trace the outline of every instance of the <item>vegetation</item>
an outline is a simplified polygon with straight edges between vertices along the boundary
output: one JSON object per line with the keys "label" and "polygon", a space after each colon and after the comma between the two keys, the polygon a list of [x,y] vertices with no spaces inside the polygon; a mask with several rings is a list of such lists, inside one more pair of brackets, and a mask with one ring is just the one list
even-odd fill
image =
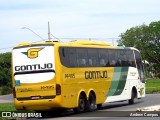
{"label": "vegetation", "polygon": [[0,102],[0,111],[15,111],[16,110],[14,104],[12,103],[5,103],[1,104]]}
{"label": "vegetation", "polygon": [[147,62],[152,63],[152,67],[154,68],[154,72],[155,72],[157,76],[155,77],[160,77],[160,30],[160,21],[156,21],[158,22],[153,22],[148,25],[146,25],[144,24],[139,26],[133,27],[129,29],[124,33],[123,32],[120,36],[121,38],[122,39],[118,40],[118,44],[121,45],[125,45],[127,47],[133,47],[137,48],[141,52],[143,59],[149,61]]}
{"label": "vegetation", "polygon": [[160,93],[160,79],[150,79],[146,81],[146,93],[149,94],[156,93]]}
{"label": "vegetation", "polygon": [[12,92],[11,87],[11,82],[12,84],[11,79],[11,53],[7,52],[9,53],[1,53],[0,56],[0,94],[7,94]]}
{"label": "vegetation", "polygon": [[12,91],[11,86],[3,86],[1,92],[2,95],[6,95],[7,94],[12,93]]}

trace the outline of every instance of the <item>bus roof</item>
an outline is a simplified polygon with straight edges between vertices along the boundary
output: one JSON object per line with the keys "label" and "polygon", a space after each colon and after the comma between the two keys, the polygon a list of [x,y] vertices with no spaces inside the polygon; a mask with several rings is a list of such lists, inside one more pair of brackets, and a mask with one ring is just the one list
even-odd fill
{"label": "bus roof", "polygon": [[101,41],[86,40],[77,40],[66,42],[55,41],[51,40],[53,41],[48,41],[34,42],[30,43],[32,42],[23,42],[17,45],[16,47],[24,46],[28,46],[38,44],[61,44],[76,45],[92,45],[107,46],[111,46],[109,43]]}
{"label": "bus roof", "polygon": [[68,42],[68,44],[74,44],[87,45],[94,45],[107,46],[112,46],[107,42],[100,41],[86,40],[76,40]]}
{"label": "bus roof", "polygon": [[[95,40],[75,40],[67,42],[63,42],[52,40],[48,41],[46,41],[34,42],[30,43],[32,42],[23,42],[19,44],[16,46],[14,47],[29,46],[30,46],[38,44],[58,44],[73,45],[90,45],[97,46],[95,45],[100,46],[105,46],[112,47],[112,45],[107,42]],[[129,47],[119,46],[114,46],[115,49],[130,49],[134,50],[139,51],[139,50],[133,47]]]}

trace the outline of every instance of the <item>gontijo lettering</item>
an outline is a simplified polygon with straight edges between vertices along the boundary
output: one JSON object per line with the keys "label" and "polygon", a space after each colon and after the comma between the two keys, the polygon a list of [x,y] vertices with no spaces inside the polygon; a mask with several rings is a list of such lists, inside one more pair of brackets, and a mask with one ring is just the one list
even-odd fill
{"label": "gontijo lettering", "polygon": [[53,64],[51,63],[46,63],[42,65],[40,64],[24,65],[16,66],[15,67],[15,71],[28,71],[37,70],[41,70],[53,68]]}
{"label": "gontijo lettering", "polygon": [[17,91],[20,92],[27,92],[32,91],[32,88],[17,88]]}
{"label": "gontijo lettering", "polygon": [[85,71],[85,79],[94,79],[103,78],[107,78],[108,76],[108,75],[107,71]]}

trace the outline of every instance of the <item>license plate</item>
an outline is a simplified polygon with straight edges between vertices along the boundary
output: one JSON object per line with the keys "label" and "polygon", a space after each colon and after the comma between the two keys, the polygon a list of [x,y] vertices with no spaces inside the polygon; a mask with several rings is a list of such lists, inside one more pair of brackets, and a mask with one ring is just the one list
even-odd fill
{"label": "license plate", "polygon": [[42,98],[39,96],[31,96],[31,97],[32,100],[36,100]]}

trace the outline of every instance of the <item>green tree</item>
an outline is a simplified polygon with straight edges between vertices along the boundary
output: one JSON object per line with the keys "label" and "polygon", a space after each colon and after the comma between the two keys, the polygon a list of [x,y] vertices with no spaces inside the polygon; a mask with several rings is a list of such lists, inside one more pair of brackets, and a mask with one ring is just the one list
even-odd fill
{"label": "green tree", "polygon": [[10,86],[11,88],[11,81],[12,83],[11,78],[11,53],[7,52],[9,53],[1,53],[0,56],[0,87],[6,86]]}
{"label": "green tree", "polygon": [[158,73],[160,74],[160,21],[156,21],[158,22],[152,22],[148,25],[146,25],[144,24],[139,26],[133,27],[129,29],[124,33],[123,32],[120,36],[121,38],[122,39],[118,40],[118,44],[121,45],[125,45],[127,47],[134,47],[141,51],[142,57],[143,59],[148,61],[153,64],[153,66]]}

